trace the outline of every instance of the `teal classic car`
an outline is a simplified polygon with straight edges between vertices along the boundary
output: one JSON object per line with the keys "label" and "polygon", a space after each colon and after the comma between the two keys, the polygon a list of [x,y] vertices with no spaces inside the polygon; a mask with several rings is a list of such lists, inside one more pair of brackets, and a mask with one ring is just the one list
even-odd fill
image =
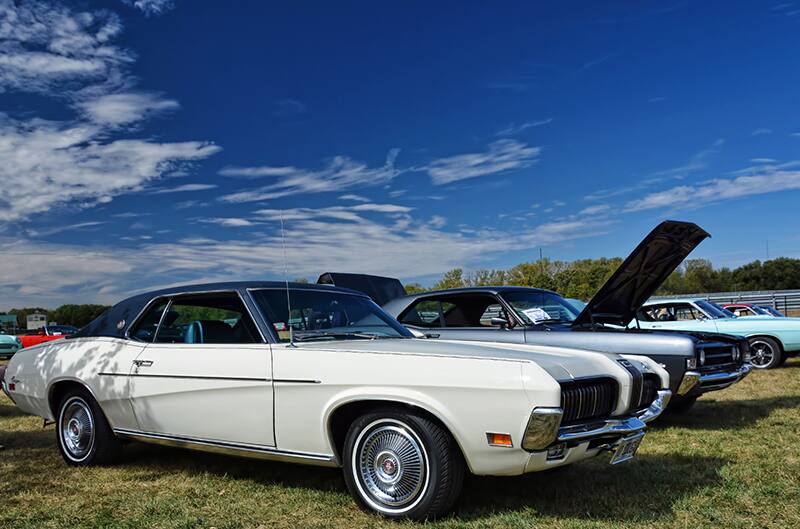
{"label": "teal classic car", "polygon": [[800,353],[800,319],[795,318],[751,317],[737,317],[730,312],[702,298],[654,299],[645,303],[637,313],[636,319],[629,326],[650,329],[716,332],[743,336],[749,339],[751,351],[751,362],[754,368],[767,369],[778,367],[789,357]]}
{"label": "teal classic car", "polygon": [[0,358],[9,358],[22,347],[20,340],[15,336],[7,334],[0,330]]}

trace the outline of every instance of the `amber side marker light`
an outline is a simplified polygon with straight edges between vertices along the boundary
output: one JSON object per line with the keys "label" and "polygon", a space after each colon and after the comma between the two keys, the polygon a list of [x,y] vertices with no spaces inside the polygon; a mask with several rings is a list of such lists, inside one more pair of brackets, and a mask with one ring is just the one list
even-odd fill
{"label": "amber side marker light", "polygon": [[489,446],[513,447],[512,439],[510,434],[494,433],[487,433],[487,438]]}

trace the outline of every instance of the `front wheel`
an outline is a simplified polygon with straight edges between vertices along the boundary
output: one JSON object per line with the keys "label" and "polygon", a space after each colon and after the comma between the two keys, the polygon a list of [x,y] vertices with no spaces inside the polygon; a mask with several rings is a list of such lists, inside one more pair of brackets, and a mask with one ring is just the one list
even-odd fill
{"label": "front wheel", "polygon": [[406,518],[414,520],[434,519],[452,508],[461,491],[465,468],[458,446],[450,434],[436,423],[420,415],[387,409],[363,415],[351,425],[346,436],[344,454],[344,476],[349,491],[361,506],[390,518]]}
{"label": "front wheel", "polygon": [[783,360],[783,356],[780,347],[776,341],[770,338],[764,337],[754,337],[749,339],[751,358],[750,362],[754,368],[761,369],[772,369],[780,366]]}
{"label": "front wheel", "polygon": [[102,411],[88,391],[81,389],[76,389],[66,393],[60,401],[56,425],[56,432],[59,449],[65,461],[72,466],[82,466],[101,465],[113,463],[119,456],[121,451],[121,441],[115,437]]}

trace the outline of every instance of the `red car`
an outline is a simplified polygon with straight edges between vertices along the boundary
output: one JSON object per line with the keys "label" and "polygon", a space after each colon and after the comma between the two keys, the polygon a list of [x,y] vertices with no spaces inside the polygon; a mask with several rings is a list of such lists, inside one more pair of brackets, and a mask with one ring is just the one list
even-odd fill
{"label": "red car", "polygon": [[78,331],[75,327],[63,325],[56,325],[54,326],[46,326],[38,330],[38,334],[28,335],[19,335],[18,337],[22,344],[22,348],[29,347],[53,340],[61,339]]}

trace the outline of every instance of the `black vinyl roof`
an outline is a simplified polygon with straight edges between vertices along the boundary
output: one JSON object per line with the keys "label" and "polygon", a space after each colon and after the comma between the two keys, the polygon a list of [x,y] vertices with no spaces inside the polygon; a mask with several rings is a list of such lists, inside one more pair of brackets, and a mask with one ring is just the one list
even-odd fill
{"label": "black vinyl roof", "polygon": [[[70,338],[91,337],[99,336],[123,338],[127,329],[133,321],[138,316],[152,299],[187,294],[199,294],[220,291],[242,291],[248,289],[281,289],[286,288],[286,282],[280,281],[241,281],[239,282],[224,282],[193,285],[176,286],[140,294],[130,297],[114,305],[78,332],[70,336]],[[289,282],[289,289],[307,289],[337,292],[344,292],[361,296],[366,296],[362,292],[334,286]]]}

